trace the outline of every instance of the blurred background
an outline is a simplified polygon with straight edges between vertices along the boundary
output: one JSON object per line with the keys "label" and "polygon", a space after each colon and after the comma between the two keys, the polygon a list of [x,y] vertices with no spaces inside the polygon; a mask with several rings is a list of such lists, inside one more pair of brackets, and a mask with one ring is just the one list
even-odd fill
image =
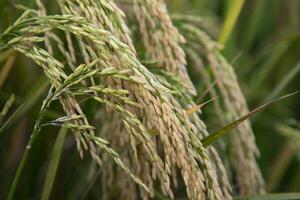
{"label": "blurred background", "polygon": [[[267,101],[288,93],[294,92],[300,89],[300,0],[246,0],[235,25],[229,36],[222,52],[228,60],[233,65],[250,109],[254,108]],[[7,116],[0,120],[1,124],[5,123],[9,117],[13,117],[0,132],[0,199],[4,199],[10,185],[20,158],[25,148],[39,111],[42,101],[46,94],[49,84],[39,68],[35,66],[32,62],[24,57],[9,50],[9,52],[0,52],[0,108],[2,108],[13,92],[15,100]],[[266,110],[258,114],[251,120],[261,154],[258,161],[266,181],[268,192],[300,192],[300,98],[299,94],[277,103]],[[88,191],[84,190],[89,186],[87,169],[90,162],[90,158],[85,158],[81,161],[75,148],[73,138],[68,137],[64,147],[52,195],[60,199],[74,199],[82,193],[87,192],[87,199],[93,199],[101,192],[101,188],[95,184]],[[36,199],[39,195],[47,168],[55,137],[48,137],[52,134],[56,134],[59,128],[51,127],[45,127],[32,148],[34,155],[30,156],[29,161],[22,176],[19,190],[23,192],[17,196],[21,199]],[[201,16],[204,21],[209,32],[214,39],[218,40],[224,22],[229,13],[235,0],[168,0],[168,8],[171,14],[187,14]],[[14,4],[22,4],[29,7],[35,7],[35,1],[29,0],[0,0],[0,32],[2,32],[20,15],[21,11],[15,8]],[[58,6],[51,1],[46,1],[47,12],[54,13]],[[58,111],[46,113],[49,118],[60,116]],[[208,122],[208,126],[211,131],[215,129]]]}

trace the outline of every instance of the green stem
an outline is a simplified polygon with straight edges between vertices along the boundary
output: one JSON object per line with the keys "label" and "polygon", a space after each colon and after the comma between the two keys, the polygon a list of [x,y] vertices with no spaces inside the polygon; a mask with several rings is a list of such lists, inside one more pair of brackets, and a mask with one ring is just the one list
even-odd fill
{"label": "green stem", "polygon": [[225,45],[229,37],[230,33],[231,33],[239,15],[245,0],[235,0],[231,5],[231,7],[230,7],[227,15],[223,26],[218,40],[219,43]]}
{"label": "green stem", "polygon": [[9,193],[7,199],[8,200],[12,200],[14,199],[15,191],[17,187],[18,183],[28,157],[33,143],[41,128],[40,129],[39,123],[40,125],[40,120],[38,120],[31,135],[25,150],[23,154],[22,158],[19,165],[18,166],[16,174],[13,180],[12,186],[10,188]]}
{"label": "green stem", "polygon": [[13,180],[12,186],[10,188],[7,198],[7,200],[13,200],[14,198],[15,192],[21,175],[23,171],[24,167],[29,155],[32,145],[41,129],[41,125],[40,127],[43,118],[49,106],[51,101],[52,101],[53,93],[49,93],[48,97],[46,99],[43,103],[42,107],[40,111],[39,116],[34,127],[34,129],[31,135],[25,150],[22,156],[22,158],[19,165],[18,166],[16,174]]}

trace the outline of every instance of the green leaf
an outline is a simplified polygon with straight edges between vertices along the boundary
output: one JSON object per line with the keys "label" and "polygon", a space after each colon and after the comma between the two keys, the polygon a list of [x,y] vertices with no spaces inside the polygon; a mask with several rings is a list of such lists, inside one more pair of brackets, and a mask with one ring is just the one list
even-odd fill
{"label": "green leaf", "polygon": [[225,45],[233,29],[240,14],[240,12],[242,8],[245,1],[246,0],[235,0],[231,5],[231,6],[227,15],[223,26],[219,37],[218,42],[224,45]]}
{"label": "green leaf", "polygon": [[267,101],[276,97],[283,91],[286,87],[296,76],[300,71],[300,60],[285,76],[278,84],[267,98]]}
{"label": "green leaf", "polygon": [[0,125],[2,125],[2,123],[1,123],[3,119],[6,115],[9,110],[13,104],[15,100],[15,96],[13,93],[6,102],[1,112],[0,113]]}
{"label": "green leaf", "polygon": [[272,104],[276,102],[294,95],[298,93],[298,91],[296,92],[282,96],[274,100],[268,102],[258,107],[247,114],[243,116],[235,121],[229,124],[217,131],[213,133],[207,137],[203,138],[201,141],[204,147],[206,147],[208,146],[220,138],[224,136],[244,121],[254,115],[254,114],[263,110],[270,106]]}
{"label": "green leaf", "polygon": [[11,121],[16,118],[17,114],[18,115],[22,109],[24,105],[23,104],[19,106],[13,113],[3,124],[3,126],[1,123],[0,131],[0,135],[9,125],[10,123],[11,125]]}
{"label": "green leaf", "polygon": [[33,85],[31,90],[29,91],[28,92],[24,99],[24,103],[19,106],[16,110],[10,117],[0,128],[0,135],[6,129],[13,125],[19,119],[23,116],[23,114],[27,112],[28,110],[34,106],[41,96],[45,92],[49,85],[49,82],[44,75],[42,77],[38,79],[34,85]]}
{"label": "green leaf", "polygon": [[[8,76],[8,75],[11,70],[13,66],[15,61],[16,55],[14,51],[9,51],[10,53],[8,57],[6,62],[1,69],[0,74],[0,87],[1,89],[3,85]],[[0,59],[1,61],[1,57]]]}
{"label": "green leaf", "polygon": [[57,171],[59,163],[61,156],[62,151],[65,139],[66,138],[67,128],[62,127],[59,132],[54,145],[50,162],[48,168],[47,174],[45,179],[44,186],[42,193],[41,199],[44,200],[48,200],[50,196]]}

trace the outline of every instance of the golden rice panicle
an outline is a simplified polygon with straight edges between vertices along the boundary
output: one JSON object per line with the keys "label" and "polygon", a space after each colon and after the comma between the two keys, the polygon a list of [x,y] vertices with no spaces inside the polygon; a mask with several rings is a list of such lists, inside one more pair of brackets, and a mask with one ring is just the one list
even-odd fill
{"label": "golden rice panicle", "polygon": [[[233,143],[237,145],[242,150],[241,152],[235,151],[234,167],[238,174],[244,174],[245,176],[245,171],[250,176],[248,180],[243,179],[239,176],[237,176],[237,181],[239,185],[239,192],[246,195],[264,192],[264,182],[259,168],[256,161],[256,156],[259,156],[259,151],[256,145],[254,136],[249,119],[237,127],[235,131],[236,133],[233,138]],[[250,112],[249,111],[245,99],[238,84],[237,79],[232,67],[221,55],[217,53],[217,58],[219,62],[219,66],[212,65],[215,75],[224,77],[221,82],[217,83],[221,90],[223,90],[224,95],[228,98],[225,103],[228,110],[226,111],[232,113],[231,120],[234,120]]]}
{"label": "golden rice panicle", "polygon": [[[113,2],[110,4],[105,1],[90,1],[86,0],[82,1],[69,1],[61,0],[60,5],[62,12],[70,14],[77,16],[82,16],[86,18],[89,22],[93,23],[96,27],[105,29],[110,31],[117,37],[122,41],[128,45],[133,52],[134,50],[131,40],[129,36],[129,30],[127,26],[123,26],[124,22],[123,19],[124,15],[121,10],[119,10]],[[79,41],[82,52],[84,52],[84,57],[86,61],[91,59],[92,55],[88,51],[88,46],[82,39]],[[107,81],[109,81],[111,85],[118,88],[122,88],[123,83],[117,80],[108,78]],[[116,137],[124,138],[128,137],[123,135],[119,133],[114,133]],[[113,118],[118,121],[117,122],[121,127],[122,120],[118,117]],[[131,140],[135,140],[135,138],[131,136]],[[118,115],[113,112],[112,115]],[[135,142],[130,142],[133,144]]]}
{"label": "golden rice panicle", "polygon": [[[213,161],[214,166],[216,169],[218,180],[223,194],[223,198],[227,200],[232,199],[232,190],[230,181],[229,181],[225,167],[217,151],[213,147],[209,147],[208,151],[209,155],[209,156]],[[203,63],[201,59],[197,53],[190,49],[187,50],[187,55],[189,55],[194,65],[199,71],[198,73],[202,76],[205,83],[208,89],[208,91],[211,95],[211,97],[216,97],[217,95],[216,91],[215,90],[212,86],[212,82],[209,78],[208,72],[204,68]],[[216,111],[220,116],[220,121],[223,122],[222,114],[222,110],[219,104],[219,100],[215,99],[213,103]],[[197,126],[201,126],[197,130],[201,130],[202,123],[198,120],[200,119],[195,118],[193,123]]]}
{"label": "golden rice panicle", "polygon": [[130,38],[130,31],[126,25],[124,21],[125,14],[121,11],[113,1],[104,0],[100,1],[90,0],[58,0],[62,11],[64,13],[72,14],[76,16],[84,16],[88,21],[96,26],[96,27],[101,28],[108,30],[112,33],[123,42],[129,46],[132,51],[135,51],[134,47]]}
{"label": "golden rice panicle", "polygon": [[[246,102],[239,85],[234,71],[232,67],[219,52],[219,45],[215,42],[204,32],[194,25],[188,24],[183,24],[181,27],[191,42],[192,41],[195,45],[195,41],[199,44],[192,47],[195,51],[205,50],[204,51],[216,82],[216,84],[222,97],[223,105],[222,114],[219,108],[217,114],[221,114],[220,118],[224,118],[226,115],[225,121],[227,123],[237,119],[249,112],[247,106]],[[234,170],[236,174],[235,178],[239,188],[238,189],[240,194],[253,194],[264,191],[264,182],[256,161],[256,158],[259,154],[258,150],[256,146],[254,135],[249,120],[247,120],[233,130],[236,134],[230,134],[230,142],[232,147],[233,157],[231,161]],[[245,177],[245,173],[247,173],[247,179],[241,177]]]}
{"label": "golden rice panicle", "polygon": [[[80,69],[86,69],[98,62],[94,62],[91,64],[81,65],[73,72],[69,75],[66,75],[64,71],[64,65],[53,57],[47,52],[39,47],[35,46],[35,43],[43,42],[44,38],[35,36],[51,30],[57,28],[64,31],[68,30],[73,34],[80,36],[86,36],[91,40],[95,39],[95,43],[99,43],[102,38],[91,37],[93,28],[90,27],[86,29],[89,24],[81,18],[63,15],[28,18],[22,17],[12,26],[7,29],[0,37],[0,45],[9,48],[13,48],[35,61],[38,65],[42,67],[46,75],[49,79],[51,83],[55,93],[49,93],[48,100],[43,106],[44,108],[49,106],[50,102],[58,98],[63,106],[64,110],[69,117],[76,115],[80,115],[80,118],[75,118],[73,123],[68,125],[67,127],[72,128],[78,142],[79,152],[82,157],[83,151],[80,146],[82,145],[86,151],[88,149],[93,159],[94,159],[101,165],[101,160],[97,153],[96,146],[99,147],[111,156],[119,167],[126,171],[137,184],[142,185],[145,190],[149,192],[148,188],[138,179],[122,161],[117,153],[108,146],[108,142],[100,138],[95,137],[93,128],[89,124],[79,105],[74,97],[75,94],[69,90],[67,86],[78,83],[82,80],[82,78],[74,82],[73,78],[76,78],[82,70]],[[15,31],[17,31],[22,35],[23,33],[26,37],[20,37],[16,34],[10,34]],[[103,74],[110,75],[108,67],[106,70],[103,70]],[[82,77],[86,78],[96,74],[93,72]],[[107,101],[102,101],[111,105],[114,105]],[[100,99],[99,97],[95,97],[95,99]],[[122,76],[126,79],[129,78]],[[85,33],[90,32],[90,34]],[[121,108],[116,106],[116,108]]]}
{"label": "golden rice panicle", "polygon": [[[176,28],[172,23],[166,9],[166,5],[163,1],[153,0],[147,1],[135,0],[134,8],[138,24],[140,28],[141,36],[145,45],[147,53],[154,59],[158,61],[158,65],[165,70],[174,74],[179,74],[179,77],[182,82],[186,82],[186,77],[189,77],[186,68],[185,53],[180,53],[168,54],[168,52],[181,52],[183,51],[179,45],[184,40]],[[201,166],[208,172],[213,172],[211,173],[204,173],[205,179],[209,186],[207,189],[208,190],[209,198],[214,199],[222,198],[231,199],[230,191],[231,191],[226,172],[219,158],[217,162],[212,165],[217,169],[213,169],[211,162],[204,162],[205,166]],[[196,137],[202,138],[208,136],[208,133],[205,125],[196,112],[191,115],[190,119],[192,123],[193,130],[190,134],[199,134]],[[192,101],[191,91],[184,95],[189,99],[187,99],[180,101],[183,107],[192,107],[196,104]],[[225,176],[221,178],[224,197],[220,194],[219,184],[215,177],[217,177],[216,171],[221,171],[217,174]],[[218,153],[211,147],[208,151],[209,157],[214,156],[218,157]],[[194,87],[191,82],[189,85]],[[198,148],[196,145],[194,148]],[[182,56],[175,56],[180,55]]]}
{"label": "golden rice panicle", "polygon": [[[137,167],[133,161],[134,159],[132,154],[133,150],[129,148],[131,141],[129,140],[135,140],[125,131],[127,131],[123,126],[122,121],[119,115],[111,111],[103,111],[101,122],[103,124],[100,135],[104,138],[111,142],[112,148],[117,149],[121,149],[120,156],[123,161],[126,165],[130,167],[135,174],[138,174],[142,181],[148,185],[143,179],[136,169]],[[114,189],[118,195],[117,199],[124,199],[133,200],[137,199],[137,188],[135,184],[122,169],[114,167],[114,163],[110,161],[109,156],[105,154],[102,155],[103,163],[103,169],[101,173],[101,179],[102,195],[103,199],[107,199],[110,197],[108,196]],[[154,190],[149,187],[150,191]],[[149,192],[144,192],[147,194]]]}
{"label": "golden rice panicle", "polygon": [[[68,0],[60,3],[64,13],[68,13],[73,14],[79,16],[84,16],[88,21],[93,23],[97,27],[99,27],[110,30],[116,37],[121,38],[129,38],[129,33],[126,31],[121,31],[128,28],[125,23],[121,17],[123,15],[118,12],[121,10],[109,10],[116,7],[112,7],[105,1],[98,2],[92,1],[90,2],[84,1],[79,4],[79,2],[75,1],[71,4]],[[169,178],[167,172],[164,168],[153,146],[154,145],[149,136],[147,140],[148,144],[148,148],[147,153],[151,152],[150,159],[152,159],[153,166],[154,168],[158,166],[161,175],[160,177],[163,183],[164,189],[162,189],[168,192],[172,197],[172,193],[169,184]],[[106,63],[107,67],[112,66],[122,66],[126,65],[126,61],[121,63],[115,56],[110,57],[105,59],[112,59]],[[114,87],[121,88],[125,88],[129,87],[126,82],[118,82],[114,80],[109,80],[108,78],[107,83]],[[125,127],[122,128],[127,128],[129,131],[138,132],[132,128],[132,123],[126,121]],[[135,137],[130,137],[130,143],[132,148],[136,150],[135,143]],[[131,76],[131,78],[138,82],[145,83],[142,79],[137,76]],[[109,18],[115,18],[121,23],[112,23]],[[97,16],[97,19],[93,19],[93,16],[89,12],[95,12]],[[117,137],[124,137],[117,132],[112,133]],[[138,172],[139,170],[137,165],[133,165],[133,168]],[[89,44],[85,43],[81,40],[82,46],[89,46]],[[132,46],[130,48],[130,54],[135,52]],[[146,130],[141,123],[138,128],[142,128],[144,131]],[[103,16],[103,13],[109,13],[109,16]],[[90,59],[93,55],[85,55]],[[95,55],[93,56],[99,57],[103,57],[103,55]],[[134,109],[136,112],[136,114],[139,114],[139,110]],[[131,44],[131,39],[129,42],[128,39],[126,43]],[[99,50],[98,54],[104,50]],[[120,27],[118,26],[121,24],[125,24]],[[122,30],[117,32],[114,30]],[[133,155],[137,155],[136,151]],[[134,160],[138,160],[136,156]],[[94,5],[91,8],[90,5]],[[88,12],[85,10],[90,10]],[[138,141],[141,140],[137,138]],[[151,193],[153,194],[153,190]],[[135,162],[137,164],[139,163]]]}
{"label": "golden rice panicle", "polygon": [[185,54],[183,50],[180,46],[180,44],[185,42],[184,38],[180,34],[177,29],[172,23],[167,11],[166,4],[161,0],[134,0],[134,13],[136,16],[140,31],[143,36],[142,39],[147,52],[151,59],[154,59],[158,66],[172,73],[180,76],[181,80],[183,80],[187,86],[187,90],[191,95],[196,95],[195,89],[187,73],[186,67],[186,63]]}
{"label": "golden rice panicle", "polygon": [[[112,39],[110,43],[115,50],[113,51],[116,56],[112,57],[106,56],[106,60],[110,63],[119,67],[133,69],[133,72],[138,73],[133,77],[137,81],[144,84],[143,88],[130,85],[125,86],[132,92],[139,103],[148,108],[148,112],[145,113],[146,117],[149,121],[148,123],[159,131],[160,138],[163,144],[165,153],[165,166],[163,170],[159,165],[160,174],[162,182],[163,190],[172,197],[173,195],[170,189],[168,178],[164,174],[163,176],[165,170],[169,174],[174,164],[180,168],[186,184],[187,186],[188,196],[193,199],[203,198],[205,195],[205,188],[203,184],[204,179],[203,179],[195,157],[190,155],[189,151],[195,151],[192,146],[189,145],[189,137],[188,128],[184,128],[186,122],[180,122],[180,120],[175,112],[183,109],[177,104],[175,104],[176,110],[171,102],[176,101],[168,94],[166,89],[157,82],[156,78],[149,73],[135,58],[134,54],[129,53],[130,49],[126,49],[126,47],[122,45],[122,50],[126,50],[126,54],[122,53],[123,54],[117,53],[121,51],[119,44],[114,44]],[[207,160],[207,158],[201,153],[202,159]],[[160,95],[160,100],[154,96]],[[99,57],[103,57],[103,55],[99,55]],[[156,160],[153,164],[157,164]],[[99,49],[99,52],[104,51]],[[159,118],[156,116],[162,116]],[[201,151],[205,151],[203,148]]]}

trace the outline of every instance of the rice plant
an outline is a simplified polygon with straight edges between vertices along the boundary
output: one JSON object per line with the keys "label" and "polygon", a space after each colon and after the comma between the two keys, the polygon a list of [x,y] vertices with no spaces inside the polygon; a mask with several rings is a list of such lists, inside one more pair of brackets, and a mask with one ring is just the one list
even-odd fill
{"label": "rice plant", "polygon": [[[270,9],[262,2],[203,0],[196,1],[130,0],[100,0],[14,1],[0,0],[0,103],[0,160],[0,199],[127,199],[189,199],[193,200],[272,199],[299,199],[297,160],[292,160],[299,150],[298,111],[297,77],[299,70],[299,12],[300,4],[294,0],[283,2],[269,2]],[[287,9],[282,13],[289,22],[286,26],[276,21],[276,14],[283,5]],[[264,27],[277,28],[280,32],[269,32]],[[257,8],[252,18],[247,14]],[[291,66],[288,70],[280,67],[287,64]],[[268,17],[261,23],[265,11]],[[290,182],[287,177],[294,177]],[[284,135],[286,142],[282,142]]]}

